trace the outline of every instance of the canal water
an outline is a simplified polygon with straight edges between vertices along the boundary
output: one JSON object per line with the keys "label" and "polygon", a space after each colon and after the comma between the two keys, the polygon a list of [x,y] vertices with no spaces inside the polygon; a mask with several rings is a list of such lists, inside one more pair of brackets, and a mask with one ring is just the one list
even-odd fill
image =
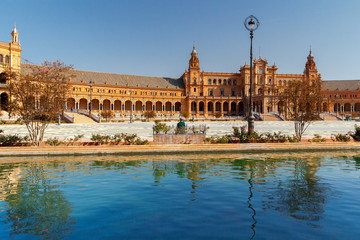
{"label": "canal water", "polygon": [[0,239],[358,239],[360,232],[359,224],[360,216],[360,155],[345,153],[318,154],[303,154],[260,155],[253,154],[243,155],[187,155],[135,156],[131,157],[117,156],[102,156],[70,158],[18,158],[0,159]]}

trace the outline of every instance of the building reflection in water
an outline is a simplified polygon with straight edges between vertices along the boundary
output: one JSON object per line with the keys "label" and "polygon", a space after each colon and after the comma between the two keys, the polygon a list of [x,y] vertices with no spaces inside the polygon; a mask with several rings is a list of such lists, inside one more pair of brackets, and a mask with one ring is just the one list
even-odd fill
{"label": "building reflection in water", "polygon": [[[321,166],[321,158],[308,158],[260,159],[208,158],[204,160],[183,159],[174,161],[148,159],[124,160],[114,157],[93,161],[85,161],[80,164],[75,161],[63,163],[64,168],[86,175],[88,170],[95,168],[99,171],[115,171],[122,174],[128,174],[128,170],[134,172],[149,172],[153,177],[154,186],[158,186],[165,178],[175,175],[179,178],[189,179],[190,202],[196,202],[201,194],[207,194],[203,191],[199,191],[199,187],[206,184],[206,180],[215,176],[230,179],[237,184],[244,181],[248,184],[247,201],[247,208],[251,210],[250,240],[255,238],[257,221],[254,203],[261,201],[261,209],[269,209],[284,213],[293,218],[313,222],[319,221],[322,217],[328,196],[331,192],[329,184],[323,183],[321,178],[317,176],[318,170]],[[64,194],[48,175],[48,169],[57,169],[57,165],[34,163],[27,164],[7,165],[6,171],[0,168],[0,185],[2,190],[0,197],[7,202],[7,221],[10,226],[12,235],[23,234],[38,236],[45,236],[50,239],[60,239],[65,237],[74,229],[75,219],[71,217],[71,203],[66,199]]]}

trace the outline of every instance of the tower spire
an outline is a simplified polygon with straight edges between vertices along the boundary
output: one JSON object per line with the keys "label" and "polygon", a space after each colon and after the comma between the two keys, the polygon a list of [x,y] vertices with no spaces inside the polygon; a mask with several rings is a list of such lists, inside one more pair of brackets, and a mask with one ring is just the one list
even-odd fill
{"label": "tower spire", "polygon": [[259,59],[261,59],[261,47],[259,47]]}
{"label": "tower spire", "polygon": [[12,41],[10,42],[17,44],[19,44],[18,34],[19,36],[19,34],[16,27],[16,23],[14,23],[14,27],[12,33],[11,31]]}
{"label": "tower spire", "polygon": [[197,52],[195,48],[195,41],[193,41],[193,48],[192,53],[197,54]]}
{"label": "tower spire", "polygon": [[190,72],[190,68],[195,68],[199,70],[200,70],[199,64],[199,60],[197,56],[197,52],[195,48],[195,41],[193,44],[193,49],[191,53],[191,57],[189,63],[189,70]]}
{"label": "tower spire", "polygon": [[17,33],[16,25],[16,21],[14,24],[13,33]]}

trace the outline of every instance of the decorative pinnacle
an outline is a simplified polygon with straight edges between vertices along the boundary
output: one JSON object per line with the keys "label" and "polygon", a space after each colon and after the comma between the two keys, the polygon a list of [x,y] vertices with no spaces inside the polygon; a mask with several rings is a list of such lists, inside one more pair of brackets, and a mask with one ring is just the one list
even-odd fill
{"label": "decorative pinnacle", "polygon": [[17,33],[16,25],[16,21],[14,24],[13,33]]}
{"label": "decorative pinnacle", "polygon": [[192,53],[195,53],[196,55],[197,51],[195,49],[195,40],[193,43],[193,49]]}

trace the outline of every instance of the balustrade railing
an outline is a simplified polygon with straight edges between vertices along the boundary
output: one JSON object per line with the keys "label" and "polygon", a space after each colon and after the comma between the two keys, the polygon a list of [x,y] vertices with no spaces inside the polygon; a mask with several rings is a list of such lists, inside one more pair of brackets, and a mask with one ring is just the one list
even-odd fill
{"label": "balustrade railing", "polygon": [[332,112],[328,114],[332,116],[333,116],[339,119],[339,120],[343,120],[343,118],[340,114],[332,113]]}
{"label": "balustrade railing", "polygon": [[74,123],[74,117],[72,117],[67,113],[65,111],[63,116],[67,122],[72,123]]}
{"label": "balustrade railing", "polygon": [[95,121],[98,123],[100,122],[100,116],[96,116],[96,115],[92,113],[90,117]]}
{"label": "balustrade railing", "polygon": [[283,115],[278,114],[280,113],[275,113],[275,117],[276,116],[282,120],[283,122],[285,120]]}
{"label": "balustrade railing", "polygon": [[77,109],[77,113],[82,114],[88,116],[89,116],[89,111],[87,110],[81,109]]}

